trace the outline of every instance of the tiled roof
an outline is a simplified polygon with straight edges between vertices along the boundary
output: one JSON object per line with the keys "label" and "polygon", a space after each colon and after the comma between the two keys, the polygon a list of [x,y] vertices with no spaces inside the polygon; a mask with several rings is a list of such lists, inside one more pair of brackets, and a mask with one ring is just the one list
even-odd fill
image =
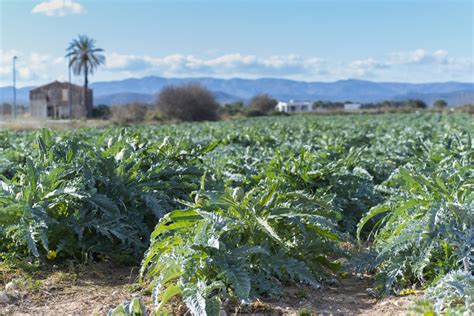
{"label": "tiled roof", "polygon": [[[42,90],[50,88],[54,88],[58,87],[63,88],[68,88],[69,83],[68,82],[64,82],[54,81],[52,82],[42,86],[36,87],[36,88],[31,90],[33,93],[33,91]],[[82,89],[82,87],[78,85],[70,83],[72,88]],[[89,88],[88,90],[90,90]]]}

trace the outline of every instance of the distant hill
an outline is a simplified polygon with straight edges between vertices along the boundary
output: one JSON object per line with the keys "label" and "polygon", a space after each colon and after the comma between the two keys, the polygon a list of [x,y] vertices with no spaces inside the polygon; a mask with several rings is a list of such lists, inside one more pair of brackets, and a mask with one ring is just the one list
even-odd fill
{"label": "distant hill", "polygon": [[94,104],[97,105],[101,104],[110,105],[123,105],[129,103],[135,102],[152,103],[155,97],[151,94],[137,93],[131,93],[124,92],[120,93],[117,93],[98,96],[94,96]]}
{"label": "distant hill", "polygon": [[[133,102],[154,103],[157,97],[157,94],[131,93],[116,93],[114,94],[109,94],[95,97],[94,100],[95,105],[103,104],[108,105],[122,105]],[[241,100],[241,98],[222,92],[218,91],[217,92],[213,92],[218,102],[222,104],[234,102]]]}
{"label": "distant hill", "polygon": [[[150,76],[142,78],[132,78],[116,81],[96,82],[90,85],[94,92],[94,104],[121,104],[134,101],[151,102],[164,86],[171,85],[179,85],[190,82],[199,82],[215,93],[217,99],[222,103],[249,99],[257,93],[267,93],[280,100],[312,100],[366,102],[374,102],[393,99],[402,100],[412,98],[419,98],[431,105],[435,99],[443,98],[452,106],[461,105],[467,103],[474,103],[474,83],[447,82],[441,83],[425,83],[419,84],[388,82],[376,82],[350,79],[331,82],[310,82],[271,78],[255,79],[244,79],[236,78],[232,79],[200,78],[166,78],[154,76]],[[28,103],[28,92],[30,88],[18,89],[17,97],[18,103]],[[0,92],[1,101],[11,101],[11,87],[1,87]]]}
{"label": "distant hill", "polygon": [[[22,87],[24,88],[16,89],[16,96],[17,102],[18,104],[27,105],[29,104],[29,92],[30,90],[36,88],[34,87]],[[0,103],[6,102],[10,102],[10,104],[13,100],[13,87],[11,86],[7,86],[5,87],[0,87]]]}

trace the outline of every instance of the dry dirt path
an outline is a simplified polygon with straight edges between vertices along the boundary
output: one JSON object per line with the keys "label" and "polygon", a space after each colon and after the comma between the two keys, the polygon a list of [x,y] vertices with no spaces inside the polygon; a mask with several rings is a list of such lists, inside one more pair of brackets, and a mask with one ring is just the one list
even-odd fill
{"label": "dry dirt path", "polygon": [[333,286],[327,286],[319,290],[310,289],[306,288],[306,293],[301,296],[301,289],[295,289],[287,291],[294,294],[276,301],[269,301],[268,303],[282,311],[287,311],[292,315],[304,310],[316,315],[406,315],[415,298],[415,295],[399,297],[394,296],[382,299],[376,299],[367,292],[367,288],[372,287],[370,277],[365,277],[361,279],[352,276],[351,278],[343,279]]}
{"label": "dry dirt path", "polygon": [[[109,309],[131,298],[136,287],[133,283],[136,279],[137,268],[123,267],[117,267],[111,264],[101,263],[84,267],[67,272],[61,271],[54,271],[39,274],[34,280],[30,279],[23,282],[20,296],[8,304],[0,304],[0,315],[105,315]],[[366,289],[371,286],[369,277],[361,279],[355,278],[341,279],[337,284],[317,290],[304,287],[292,287],[287,289],[287,295],[277,300],[267,300],[255,302],[251,305],[254,315],[295,315],[304,310],[314,315],[405,315],[414,296],[386,298],[382,300],[378,300],[368,294]],[[18,276],[0,273],[2,287],[9,281]],[[149,295],[144,297],[146,305],[151,306]],[[240,310],[242,314],[249,315],[251,310]]]}

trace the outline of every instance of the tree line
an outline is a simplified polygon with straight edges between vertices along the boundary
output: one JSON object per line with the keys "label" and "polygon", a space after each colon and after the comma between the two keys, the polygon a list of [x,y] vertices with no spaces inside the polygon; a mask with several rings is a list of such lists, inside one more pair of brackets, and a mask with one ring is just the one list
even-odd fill
{"label": "tree line", "polygon": [[257,94],[247,103],[240,101],[220,105],[211,91],[202,85],[198,83],[191,82],[180,86],[172,85],[163,88],[156,97],[154,102],[150,104],[138,102],[134,102],[129,104],[108,106],[106,105],[98,105],[93,108],[90,116],[93,118],[105,119],[109,119],[118,123],[136,123],[144,121],[214,121],[234,117],[253,117],[269,115],[286,115],[275,110],[278,101],[267,94]]}
{"label": "tree line", "polygon": [[[428,108],[428,104],[422,100],[418,99],[411,99],[407,100],[387,100],[379,102],[371,103],[362,103],[360,109],[420,109],[424,109]],[[313,103],[313,109],[317,109],[336,110],[344,109],[344,105],[348,103],[353,103],[350,101],[342,102],[338,102],[324,101],[318,100]],[[433,102],[433,108],[438,109],[445,109],[448,105],[445,100],[440,99]]]}
{"label": "tree line", "polygon": [[[164,88],[157,96],[154,103],[148,104],[135,102],[130,104],[113,106],[99,105],[92,110],[91,117],[95,118],[110,119],[119,123],[136,123],[144,121],[212,121],[229,118],[244,117],[253,117],[269,115],[289,115],[286,113],[278,112],[275,107],[279,102],[269,94],[257,94],[249,102],[239,101],[225,104],[221,106],[217,101],[213,93],[201,84],[192,82],[179,86],[170,85]],[[374,103],[361,104],[360,110],[417,110],[429,108],[424,101],[416,99],[411,100],[397,101],[390,100]],[[323,109],[336,111],[343,110],[345,104],[350,102],[335,102],[318,100],[313,103],[313,110]],[[443,100],[438,100],[433,103],[433,109],[442,110],[446,108],[448,104]],[[469,113],[473,108],[468,106],[459,108],[460,111],[466,108]]]}

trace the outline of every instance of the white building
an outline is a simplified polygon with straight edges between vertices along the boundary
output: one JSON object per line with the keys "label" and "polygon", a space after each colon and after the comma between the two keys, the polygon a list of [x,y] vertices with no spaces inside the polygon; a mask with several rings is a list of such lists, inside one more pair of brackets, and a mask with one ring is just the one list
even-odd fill
{"label": "white building", "polygon": [[289,102],[281,102],[280,100],[276,106],[276,110],[283,112],[295,113],[304,112],[308,112],[312,111],[312,103],[309,101],[296,102],[292,100]]}
{"label": "white building", "polygon": [[344,110],[351,111],[359,110],[361,108],[361,104],[359,103],[345,103],[344,106]]}

